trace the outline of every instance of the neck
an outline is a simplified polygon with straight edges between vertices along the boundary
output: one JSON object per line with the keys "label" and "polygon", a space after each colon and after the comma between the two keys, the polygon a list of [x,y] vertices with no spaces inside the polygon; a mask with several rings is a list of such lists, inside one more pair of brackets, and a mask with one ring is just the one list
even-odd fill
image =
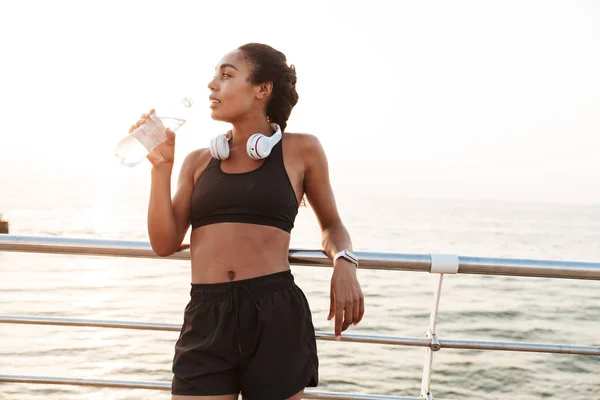
{"label": "neck", "polygon": [[261,133],[267,136],[271,136],[274,132],[269,122],[262,115],[260,118],[248,119],[241,121],[232,122],[230,148],[232,151],[236,147],[241,146],[245,147],[246,143],[250,136],[256,133]]}

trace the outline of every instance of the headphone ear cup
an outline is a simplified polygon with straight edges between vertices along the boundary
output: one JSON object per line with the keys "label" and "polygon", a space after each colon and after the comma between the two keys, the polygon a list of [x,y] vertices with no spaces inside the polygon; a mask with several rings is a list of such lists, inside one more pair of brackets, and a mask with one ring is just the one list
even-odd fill
{"label": "headphone ear cup", "polygon": [[252,135],[247,142],[247,152],[250,157],[255,160],[260,160],[268,157],[271,151],[270,142],[263,134],[258,133]]}
{"label": "headphone ear cup", "polygon": [[221,134],[216,137],[211,139],[210,147],[210,151],[213,158],[220,159],[227,159],[229,156],[229,147],[228,140],[225,134]]}

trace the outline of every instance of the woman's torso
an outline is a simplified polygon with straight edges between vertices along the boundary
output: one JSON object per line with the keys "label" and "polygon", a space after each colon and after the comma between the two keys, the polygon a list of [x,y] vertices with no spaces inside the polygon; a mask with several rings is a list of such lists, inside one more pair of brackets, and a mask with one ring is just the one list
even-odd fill
{"label": "woman's torso", "polygon": [[301,160],[294,148],[294,136],[285,133],[266,160],[258,161],[252,160],[244,154],[232,153],[229,159],[220,161],[209,157],[197,165],[194,177],[195,187],[191,202],[191,218],[192,230],[191,237],[192,283],[214,283],[252,278],[289,269],[288,256],[291,229],[301,200],[304,194],[303,187],[304,168]]}

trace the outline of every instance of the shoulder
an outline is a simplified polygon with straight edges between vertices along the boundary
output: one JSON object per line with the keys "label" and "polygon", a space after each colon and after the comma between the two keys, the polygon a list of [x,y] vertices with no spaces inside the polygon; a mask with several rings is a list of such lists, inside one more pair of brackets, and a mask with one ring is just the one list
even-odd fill
{"label": "shoulder", "polygon": [[183,162],[184,166],[186,164],[193,164],[199,162],[206,161],[210,160],[211,156],[210,151],[208,148],[200,148],[188,153]]}
{"label": "shoulder", "polygon": [[195,182],[199,176],[206,167],[210,161],[212,157],[209,148],[201,148],[191,152],[187,154],[181,166],[181,175],[189,178],[193,178]]}
{"label": "shoulder", "polygon": [[319,140],[317,136],[307,133],[291,133],[285,132],[284,136],[290,143],[294,143],[295,145],[299,145],[303,147],[308,146],[314,146],[319,144]]}
{"label": "shoulder", "polygon": [[207,165],[211,158],[210,150],[207,148],[201,148],[188,153],[183,161],[182,165],[182,169],[191,170],[195,170],[203,164]]}
{"label": "shoulder", "polygon": [[287,146],[292,154],[294,154],[296,160],[300,164],[305,177],[324,176],[328,174],[328,164],[326,155],[322,145],[318,137],[315,135],[307,133],[286,133],[286,139],[288,142]]}
{"label": "shoulder", "polygon": [[312,134],[306,133],[286,133],[286,140],[288,140],[291,148],[293,148],[298,154],[300,156],[305,160],[316,157],[324,157],[324,151],[320,141],[317,136]]}

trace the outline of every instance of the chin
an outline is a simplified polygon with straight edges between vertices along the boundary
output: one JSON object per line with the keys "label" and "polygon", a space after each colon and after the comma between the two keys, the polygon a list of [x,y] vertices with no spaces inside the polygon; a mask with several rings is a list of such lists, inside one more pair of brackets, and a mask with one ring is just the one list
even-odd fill
{"label": "chin", "polygon": [[223,116],[216,110],[211,110],[211,114],[210,114],[212,119],[216,121],[224,121]]}
{"label": "chin", "polygon": [[228,123],[230,123],[236,119],[232,117],[233,116],[220,112],[218,111],[220,110],[211,110],[211,118],[216,121]]}

